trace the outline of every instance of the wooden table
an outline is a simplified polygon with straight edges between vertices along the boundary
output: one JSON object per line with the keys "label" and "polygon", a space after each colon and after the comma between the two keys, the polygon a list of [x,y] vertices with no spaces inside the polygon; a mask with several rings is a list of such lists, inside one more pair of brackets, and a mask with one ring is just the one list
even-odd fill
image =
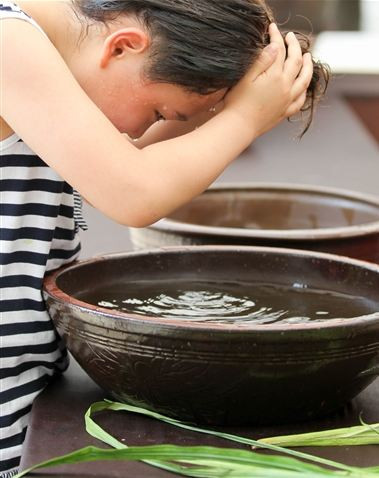
{"label": "wooden table", "polygon": [[[74,450],[91,444],[102,447],[106,446],[89,436],[84,430],[84,413],[93,402],[104,399],[105,394],[82,370],[74,361],[65,376],[57,380],[47,388],[35,402],[31,422],[28,429],[22,465],[22,469],[52,457],[68,453]],[[96,417],[96,421],[118,439],[124,439],[127,445],[167,444],[188,445],[210,445],[234,448],[248,448],[238,444],[210,436],[184,430],[144,417],[122,412],[105,412]],[[226,431],[253,438],[292,433],[298,433],[359,424],[359,414],[368,423],[379,423],[379,379],[339,412],[326,419],[300,424],[272,427],[251,427],[230,429]],[[42,478],[49,476],[64,478],[170,478],[178,475],[163,471],[138,462],[95,462],[86,464],[68,465],[42,470],[30,476]],[[312,448],[301,450],[351,465],[362,466],[373,466],[379,464],[378,446],[364,446],[366,447]]]}

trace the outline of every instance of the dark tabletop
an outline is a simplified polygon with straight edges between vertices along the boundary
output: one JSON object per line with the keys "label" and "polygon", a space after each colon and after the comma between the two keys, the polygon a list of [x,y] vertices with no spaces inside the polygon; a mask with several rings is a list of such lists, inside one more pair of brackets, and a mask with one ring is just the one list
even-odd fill
{"label": "dark tabletop", "polygon": [[[63,377],[55,380],[36,400],[27,436],[22,464],[23,469],[41,461],[64,454],[88,445],[106,446],[87,434],[84,425],[84,413],[93,402],[104,399],[106,395],[85,373],[73,359],[69,369]],[[101,412],[96,417],[96,421],[113,435],[129,445],[147,445],[167,443],[181,445],[210,445],[234,448],[239,448],[244,446],[218,438],[177,428],[149,418],[125,412]],[[345,407],[331,416],[321,420],[298,424],[272,427],[244,427],[223,429],[230,433],[234,433],[256,439],[268,436],[306,432],[332,428],[350,426],[359,424],[359,414],[367,424],[379,422],[379,380],[376,381]],[[104,478],[169,478],[177,475],[160,470],[141,463],[131,462],[95,462],[76,465],[68,465],[42,470],[30,476],[40,477],[85,478],[89,477]],[[361,447],[345,447],[303,448],[304,451],[351,465],[362,466],[370,466],[379,465],[379,454],[377,446],[365,446]]]}
{"label": "dark tabletop", "polygon": [[[220,181],[276,181],[328,185],[374,194],[378,194],[379,166],[377,116],[379,104],[379,78],[345,78],[330,89],[329,100],[319,110],[311,131],[300,143],[293,139],[294,134],[290,124],[283,122],[280,126],[261,138],[227,169]],[[24,469],[38,462],[91,444],[105,446],[89,436],[84,429],[84,414],[90,404],[105,397],[105,393],[73,362],[63,377],[54,381],[35,401],[27,434],[21,466]],[[97,421],[114,435],[129,445],[140,445],[168,443],[182,445],[208,445],[225,446],[234,448],[243,446],[232,442],[176,428],[151,419],[122,412],[107,412],[98,415]],[[335,415],[322,420],[300,424],[272,427],[228,429],[228,433],[235,433],[253,438],[313,431],[359,424],[360,412],[365,422],[372,423],[379,422],[379,378]],[[69,465],[36,473],[34,477],[52,476],[66,478],[80,477],[115,478],[168,478],[176,475],[149,466],[142,463],[98,462],[86,464]],[[83,240],[84,248],[82,258],[99,253],[126,250],[130,248],[127,229],[113,223],[87,207],[86,211],[91,233]],[[379,446],[364,446],[360,447],[341,447],[309,448],[301,450],[348,464],[359,466],[379,466]]]}

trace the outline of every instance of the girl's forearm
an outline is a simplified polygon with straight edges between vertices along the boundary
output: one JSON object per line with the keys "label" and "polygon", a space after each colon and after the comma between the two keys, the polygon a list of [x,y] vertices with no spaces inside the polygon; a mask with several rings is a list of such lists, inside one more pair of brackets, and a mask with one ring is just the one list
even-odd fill
{"label": "girl's forearm", "polygon": [[[144,187],[140,190],[139,198],[135,197],[136,205],[140,214],[140,224],[137,216],[133,221],[134,225],[143,226],[151,223],[165,216],[206,189],[223,171],[255,138],[255,132],[247,127],[240,118],[231,111],[225,110],[192,132],[174,139],[151,145],[143,149],[140,166],[143,176]],[[131,219],[127,217],[120,222],[127,222]]]}

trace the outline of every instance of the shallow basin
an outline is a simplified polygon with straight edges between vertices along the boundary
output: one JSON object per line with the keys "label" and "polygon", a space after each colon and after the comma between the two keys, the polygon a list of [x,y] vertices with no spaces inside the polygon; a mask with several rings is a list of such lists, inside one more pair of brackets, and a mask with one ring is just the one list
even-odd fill
{"label": "shallow basin", "polygon": [[[310,419],[330,413],[342,406],[373,381],[379,373],[379,266],[335,255],[287,249],[232,246],[189,246],[109,255],[81,262],[52,273],[45,280],[44,295],[49,312],[68,348],[84,369],[104,390],[117,399],[152,409],[191,422],[217,424],[277,423]],[[358,298],[366,304],[361,315],[351,317],[349,302],[334,318],[293,324],[278,322],[263,324],[221,321],[205,322],[199,319],[158,317],[110,309],[85,300],[95,292],[111,288],[126,291],[140,281],[148,280],[158,284],[168,278],[179,284],[184,280],[193,282],[204,281],[224,287],[225,283],[242,282],[252,285],[263,283],[275,287],[310,289]],[[331,294],[330,307],[334,300]]]}
{"label": "shallow basin", "polygon": [[139,229],[131,229],[131,238],[136,249],[175,245],[230,244],[286,247],[332,253],[379,263],[379,198],[359,193],[323,187],[306,185],[247,183],[216,185],[167,217],[147,228]]}

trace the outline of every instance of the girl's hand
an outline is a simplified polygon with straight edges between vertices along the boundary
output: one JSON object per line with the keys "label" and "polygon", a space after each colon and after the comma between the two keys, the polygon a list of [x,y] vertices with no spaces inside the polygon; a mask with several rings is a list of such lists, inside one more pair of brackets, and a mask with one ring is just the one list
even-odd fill
{"label": "girl's hand", "polygon": [[[296,37],[292,32],[288,33],[285,40],[288,46],[287,52],[283,38],[276,25],[271,23],[269,30],[271,41],[270,45],[264,49],[259,59],[251,68],[244,77],[225,97],[225,108],[237,114],[244,124],[250,131],[254,138],[264,133],[274,127],[283,119],[299,112],[306,100],[306,92],[311,80],[313,72],[312,56],[308,53],[302,55],[301,47]],[[274,61],[272,59],[275,54],[277,55]]]}

